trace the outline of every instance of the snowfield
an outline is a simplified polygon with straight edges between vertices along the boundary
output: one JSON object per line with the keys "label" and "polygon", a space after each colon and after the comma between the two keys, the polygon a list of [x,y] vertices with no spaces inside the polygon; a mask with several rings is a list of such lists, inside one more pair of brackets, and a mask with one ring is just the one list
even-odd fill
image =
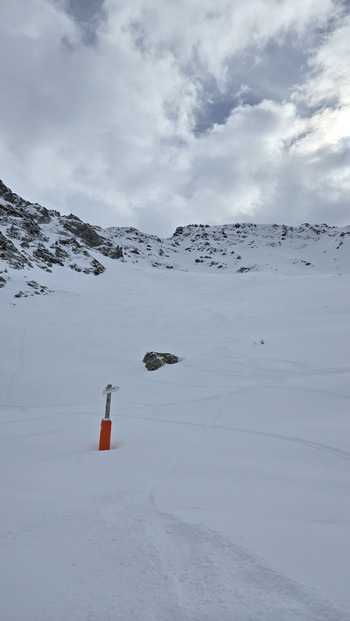
{"label": "snowfield", "polygon": [[[12,294],[22,286],[23,271],[9,270],[11,279],[0,295],[1,331],[0,409],[1,433],[1,619],[8,621],[343,621],[350,620],[350,390],[349,269],[328,274],[296,267],[293,274],[284,271],[224,274],[158,269],[105,259],[106,271],[96,278],[56,266],[51,274],[36,268],[24,272],[54,292],[16,300]],[[121,387],[112,397],[112,451],[98,452],[99,429],[105,402],[102,391],[108,382]],[[149,373],[141,361],[150,349],[178,354],[180,362]]]}

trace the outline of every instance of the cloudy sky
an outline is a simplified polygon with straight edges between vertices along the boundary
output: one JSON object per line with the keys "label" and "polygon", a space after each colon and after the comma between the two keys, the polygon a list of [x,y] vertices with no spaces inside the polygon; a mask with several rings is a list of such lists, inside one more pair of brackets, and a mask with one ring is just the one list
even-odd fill
{"label": "cloudy sky", "polygon": [[191,223],[219,224],[241,221],[295,224],[306,222],[350,225],[350,0],[0,0],[0,178],[17,193],[30,200],[103,226],[131,226],[163,236],[170,236],[176,226]]}

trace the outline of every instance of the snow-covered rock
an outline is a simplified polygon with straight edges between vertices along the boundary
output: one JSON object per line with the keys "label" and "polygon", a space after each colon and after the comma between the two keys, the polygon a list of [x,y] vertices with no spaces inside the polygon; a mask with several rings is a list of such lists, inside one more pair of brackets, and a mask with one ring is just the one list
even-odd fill
{"label": "snow-covered rock", "polygon": [[219,226],[191,225],[178,227],[172,237],[164,239],[141,232],[132,227],[111,227],[104,229],[98,226],[82,222],[76,215],[63,216],[58,212],[24,200],[0,182],[0,251],[2,284],[7,280],[4,270],[10,268],[17,270],[30,269],[36,266],[49,273],[56,266],[96,276],[104,272],[107,258],[135,264],[148,265],[156,268],[192,271],[243,274],[248,272],[267,271],[292,273],[300,267],[320,273],[350,273],[350,226],[340,228],[306,223],[296,227],[286,225],[238,223]]}

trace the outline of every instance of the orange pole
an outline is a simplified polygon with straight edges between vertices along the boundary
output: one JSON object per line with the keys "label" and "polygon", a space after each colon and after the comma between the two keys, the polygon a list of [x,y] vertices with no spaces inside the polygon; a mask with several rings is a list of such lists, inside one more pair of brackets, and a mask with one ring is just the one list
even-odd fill
{"label": "orange pole", "polygon": [[105,418],[101,420],[100,440],[99,445],[99,450],[110,450],[111,437],[111,433],[112,421],[108,418],[109,419]]}

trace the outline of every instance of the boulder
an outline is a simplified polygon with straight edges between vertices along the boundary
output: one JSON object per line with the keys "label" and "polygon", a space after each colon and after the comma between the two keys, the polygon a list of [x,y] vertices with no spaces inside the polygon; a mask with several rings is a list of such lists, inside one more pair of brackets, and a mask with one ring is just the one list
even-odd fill
{"label": "boulder", "polygon": [[145,364],[147,370],[153,371],[158,369],[166,364],[174,364],[179,362],[178,356],[169,353],[151,352],[147,352],[142,360]]}

